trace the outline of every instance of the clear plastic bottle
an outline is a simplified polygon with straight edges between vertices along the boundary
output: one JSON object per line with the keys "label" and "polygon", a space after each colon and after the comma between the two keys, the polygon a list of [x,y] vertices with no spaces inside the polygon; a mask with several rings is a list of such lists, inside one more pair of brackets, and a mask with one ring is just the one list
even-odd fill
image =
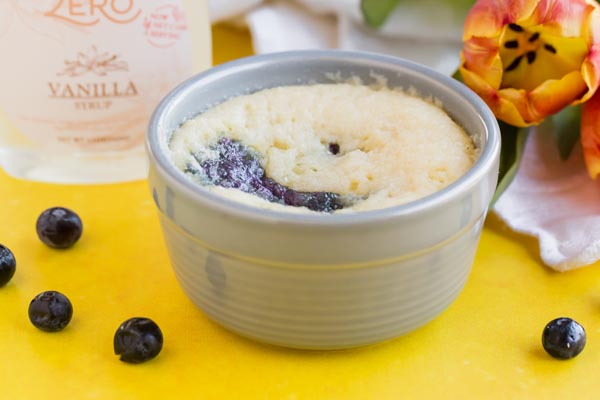
{"label": "clear plastic bottle", "polygon": [[147,171],[144,143],[146,128],[151,112],[163,96],[180,82],[211,65],[210,27],[205,0],[0,0],[0,160],[0,165],[9,175],[25,179],[58,183],[99,183],[120,182],[145,178]]}

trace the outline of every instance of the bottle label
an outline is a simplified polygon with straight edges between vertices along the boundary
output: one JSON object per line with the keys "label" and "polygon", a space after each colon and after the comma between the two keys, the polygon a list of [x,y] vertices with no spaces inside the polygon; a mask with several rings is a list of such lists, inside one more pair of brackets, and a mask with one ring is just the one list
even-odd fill
{"label": "bottle label", "polygon": [[114,23],[125,24],[132,22],[139,17],[142,11],[139,7],[136,7],[135,0],[116,1],[100,0],[90,0],[86,1],[78,0],[58,0],[51,10],[44,12],[46,16],[62,19],[68,22],[84,26],[92,26],[97,24],[104,18]]}
{"label": "bottle label", "polygon": [[167,92],[192,74],[191,46],[184,9],[180,0],[45,0],[32,2],[27,0],[11,0],[0,3],[0,54],[7,55],[0,66],[3,85],[0,95],[0,106],[17,129],[33,143],[49,148],[83,151],[111,151],[128,149],[142,145],[149,116],[160,100]]}

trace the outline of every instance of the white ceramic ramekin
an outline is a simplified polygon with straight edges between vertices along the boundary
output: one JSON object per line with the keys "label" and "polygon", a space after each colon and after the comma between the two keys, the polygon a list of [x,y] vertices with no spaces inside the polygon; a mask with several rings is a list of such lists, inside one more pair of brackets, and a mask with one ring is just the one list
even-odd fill
{"label": "white ceramic ramekin", "polygon": [[[147,145],[150,162],[149,184],[158,209],[164,237],[177,279],[190,299],[212,319],[231,330],[260,341],[297,348],[330,349],[354,347],[390,339],[421,326],[442,312],[459,294],[469,274],[489,203],[497,182],[500,141],[498,125],[491,111],[474,93],[458,82],[420,65],[396,58],[367,53],[334,51],[299,51],[250,57],[225,64],[189,79],[166,96],[157,108],[150,122]],[[390,86],[416,89],[423,96],[432,96],[441,101],[446,112],[469,132],[480,149],[480,156],[474,165],[462,178],[440,191],[417,201],[387,209],[351,214],[321,216],[279,212],[257,209],[216,196],[185,177],[170,161],[167,146],[172,132],[184,121],[230,97],[276,86],[332,82],[358,76],[367,85],[377,77],[384,76]]]}

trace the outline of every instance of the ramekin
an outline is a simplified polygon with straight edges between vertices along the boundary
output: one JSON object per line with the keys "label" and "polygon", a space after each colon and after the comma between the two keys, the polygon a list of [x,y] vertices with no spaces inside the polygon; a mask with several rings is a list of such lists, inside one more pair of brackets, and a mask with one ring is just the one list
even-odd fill
{"label": "ramekin", "polygon": [[[165,242],[175,274],[184,292],[210,318],[230,330],[262,342],[302,349],[334,349],[356,347],[394,338],[425,324],[446,309],[459,294],[469,275],[489,204],[497,183],[500,143],[499,128],[494,115],[478,96],[461,83],[419,64],[393,57],[369,53],[329,50],[288,52],[248,57],[218,66],[191,78],[170,92],[157,107],[150,121],[147,139],[149,161],[149,184],[156,204]],[[444,109],[472,137],[480,156],[466,174],[442,190],[411,203],[385,209],[337,215],[299,214],[258,209],[217,196],[185,177],[169,158],[168,143],[172,133],[182,122],[231,97],[277,86],[334,83],[357,76],[367,85],[384,76],[389,86],[415,90],[423,97],[432,97],[440,101]]]}

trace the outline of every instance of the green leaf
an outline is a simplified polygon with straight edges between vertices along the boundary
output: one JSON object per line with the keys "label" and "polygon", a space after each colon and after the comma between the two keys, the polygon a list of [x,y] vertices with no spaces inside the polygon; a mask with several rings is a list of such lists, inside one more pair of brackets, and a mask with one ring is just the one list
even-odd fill
{"label": "green leaf", "polygon": [[462,10],[468,10],[474,5],[476,1],[474,0],[451,0],[450,2],[454,5],[455,9]]}
{"label": "green leaf", "polygon": [[552,124],[550,128],[552,130],[552,134],[557,145],[561,159],[564,160],[568,159],[573,148],[580,138],[581,112],[581,106],[573,106],[565,108],[551,118]]}
{"label": "green leaf", "polygon": [[502,148],[501,146],[499,173],[498,183],[490,205],[491,209],[495,203],[509,186],[512,182],[519,168],[525,146],[526,140],[529,132],[529,128],[518,128],[499,121],[501,132]]}
{"label": "green leaf", "polygon": [[464,83],[463,79],[462,78],[462,74],[461,74],[459,69],[458,69],[452,74],[452,78],[462,83]]}
{"label": "green leaf", "polygon": [[394,9],[401,0],[361,0],[361,9],[365,22],[370,26],[376,28],[381,26],[385,22],[389,15]]}
{"label": "green leaf", "polygon": [[[384,24],[391,13],[401,1],[405,3],[409,3],[409,7],[423,7],[429,9],[436,6],[437,0],[361,0],[361,9],[365,22],[372,27],[377,28]],[[476,0],[443,0],[450,5],[450,10],[453,10],[457,17],[463,20],[467,12],[474,4]]]}

